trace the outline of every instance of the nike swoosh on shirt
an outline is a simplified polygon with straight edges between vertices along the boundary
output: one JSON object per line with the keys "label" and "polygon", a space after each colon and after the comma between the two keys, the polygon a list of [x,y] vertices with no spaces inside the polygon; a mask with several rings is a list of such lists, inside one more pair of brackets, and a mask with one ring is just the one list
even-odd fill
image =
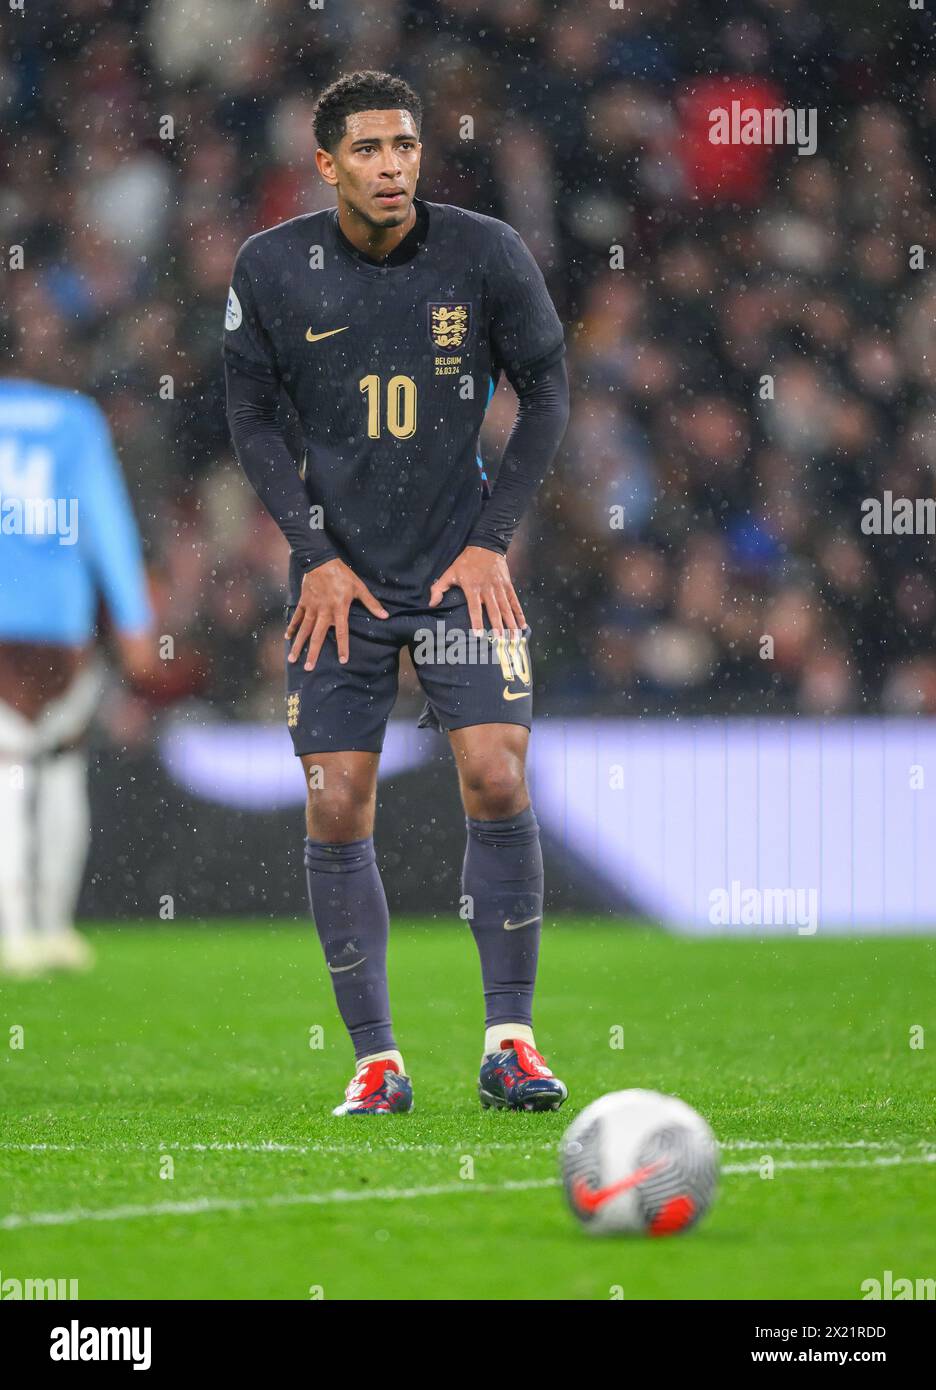
{"label": "nike swoosh on shirt", "polygon": [[359,960],[348,965],[338,966],[334,966],[329,963],[328,966],[329,970],[333,973],[341,973],[357,967],[366,961],[367,957],[363,956]]}
{"label": "nike swoosh on shirt", "polygon": [[520,922],[511,922],[509,918],[504,920],[503,928],[506,932],[528,926],[540,920],[538,915]]}
{"label": "nike swoosh on shirt", "polygon": [[511,692],[505,688],[503,692],[503,698],[506,700],[516,700],[522,698],[526,698],[530,696],[531,692]]}
{"label": "nike swoosh on shirt", "polygon": [[590,1213],[594,1212],[616,1196],[634,1187],[665,1165],[665,1160],[657,1160],[638,1169],[624,1178],[603,1188],[593,1189],[581,1175],[575,1179],[571,1186],[571,1194],[575,1203],[579,1209]]}
{"label": "nike swoosh on shirt", "polygon": [[313,333],[311,327],[307,330],[306,339],[310,343],[315,342],[346,330],[349,325],[343,327],[319,333]]}

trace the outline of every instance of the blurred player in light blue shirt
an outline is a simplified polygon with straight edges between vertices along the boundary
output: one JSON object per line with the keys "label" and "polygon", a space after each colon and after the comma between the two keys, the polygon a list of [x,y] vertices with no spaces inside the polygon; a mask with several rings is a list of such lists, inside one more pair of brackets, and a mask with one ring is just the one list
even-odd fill
{"label": "blurred player in light blue shirt", "polygon": [[151,613],[137,529],[105,417],[90,398],[37,382],[0,376],[0,968],[11,974],[30,975],[46,968],[83,968],[91,963],[90,947],[74,928],[74,914],[90,837],[85,739],[100,692],[100,669],[94,659],[95,622],[100,598],[108,608],[123,666],[131,676],[144,675],[151,665]]}

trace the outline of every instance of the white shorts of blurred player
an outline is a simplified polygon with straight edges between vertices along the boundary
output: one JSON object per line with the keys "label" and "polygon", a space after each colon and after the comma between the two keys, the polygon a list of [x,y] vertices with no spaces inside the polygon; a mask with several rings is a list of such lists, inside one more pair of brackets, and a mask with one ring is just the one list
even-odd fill
{"label": "white shorts of blurred player", "polygon": [[101,694],[104,670],[97,665],[85,667],[61,696],[49,701],[33,722],[0,700],[0,969],[11,975],[34,975],[48,968],[87,969],[94,961],[89,944],[74,930],[74,918],[90,842],[90,825],[85,738]]}

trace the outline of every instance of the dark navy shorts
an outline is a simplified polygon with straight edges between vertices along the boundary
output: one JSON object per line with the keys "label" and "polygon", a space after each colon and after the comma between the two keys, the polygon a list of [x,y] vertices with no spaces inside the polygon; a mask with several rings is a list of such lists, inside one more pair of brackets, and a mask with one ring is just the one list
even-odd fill
{"label": "dark navy shorts", "polygon": [[525,627],[519,639],[498,638],[489,632],[472,638],[467,605],[463,602],[444,612],[434,609],[401,612],[380,620],[355,600],[349,612],[349,661],[340,665],[334,628],[329,630],[313,672],[304,670],[305,651],[294,664],[287,661],[286,720],[296,755],[345,750],[382,751],[386,726],[397,697],[400,650],[407,646],[427,701],[417,726],[447,731],[485,723],[513,723],[530,728],[532,715],[531,627]]}

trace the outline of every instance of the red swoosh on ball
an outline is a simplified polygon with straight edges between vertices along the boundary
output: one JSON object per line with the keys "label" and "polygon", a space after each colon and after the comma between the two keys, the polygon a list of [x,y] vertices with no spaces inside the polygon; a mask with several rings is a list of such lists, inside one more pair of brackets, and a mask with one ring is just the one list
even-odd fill
{"label": "red swoosh on ball", "polygon": [[591,1213],[596,1211],[613,1198],[635,1186],[664,1166],[665,1160],[656,1160],[618,1181],[603,1188],[595,1189],[589,1186],[582,1176],[577,1177],[572,1184],[571,1193],[576,1204],[581,1210]]}

